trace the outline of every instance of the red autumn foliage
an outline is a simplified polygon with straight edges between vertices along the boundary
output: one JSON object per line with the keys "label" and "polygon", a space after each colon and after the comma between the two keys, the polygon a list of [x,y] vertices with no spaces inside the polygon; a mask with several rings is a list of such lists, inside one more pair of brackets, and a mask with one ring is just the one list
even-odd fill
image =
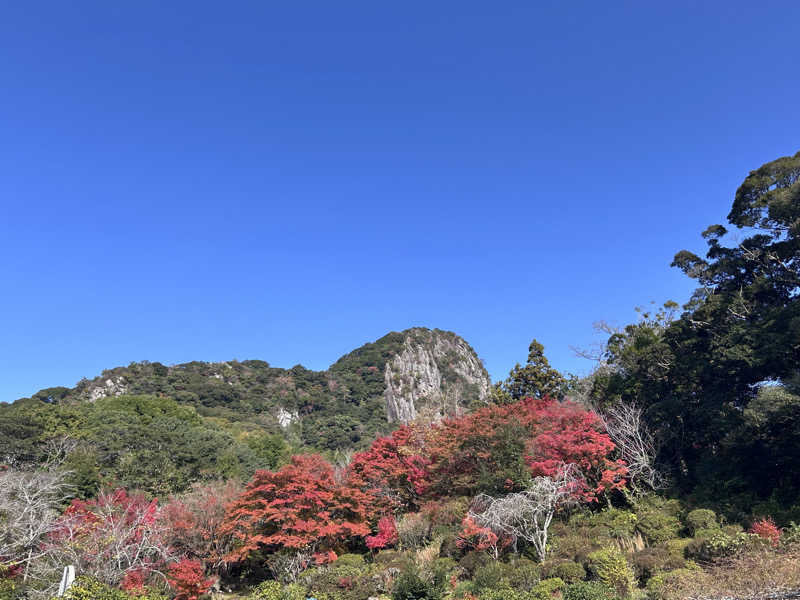
{"label": "red autumn foliage", "polygon": [[233,536],[223,531],[227,506],[235,500],[242,492],[242,485],[233,481],[195,484],[190,491],[178,497],[174,497],[162,508],[161,515],[167,526],[169,544],[174,551],[183,556],[202,560],[209,569],[218,570],[224,564],[225,556],[233,549]]}
{"label": "red autumn foliage", "polygon": [[394,517],[390,516],[383,516],[378,523],[378,534],[375,536],[367,536],[365,540],[367,547],[372,550],[386,548],[395,545],[398,541],[398,533]]}
{"label": "red autumn foliage", "polygon": [[368,450],[356,454],[348,470],[348,478],[353,486],[369,493],[374,499],[374,512],[416,509],[425,500],[458,496],[473,496],[476,492],[505,493],[521,490],[529,476],[553,475],[561,463],[576,463],[585,478],[579,496],[586,501],[594,501],[599,494],[624,487],[627,470],[624,462],[609,458],[615,447],[597,415],[571,402],[561,402],[547,398],[527,398],[509,405],[491,405],[464,416],[448,419],[427,428],[403,426],[390,436],[377,439]]}
{"label": "red autumn foliage", "polygon": [[169,583],[176,592],[175,600],[198,600],[200,596],[208,592],[215,582],[215,579],[206,577],[203,564],[200,560],[182,559],[180,562],[169,564],[167,578]]}
{"label": "red autumn foliage", "polygon": [[237,546],[229,555],[232,560],[242,560],[255,550],[275,551],[281,548],[296,549],[310,548],[325,553],[342,546],[351,538],[365,536],[370,532],[367,523],[370,498],[362,491],[346,484],[336,483],[333,467],[319,455],[299,455],[293,457],[290,463],[276,472],[258,470],[242,494],[228,508],[223,533],[232,535]]}
{"label": "red autumn foliage", "polygon": [[128,571],[124,576],[120,586],[121,589],[134,595],[138,592],[145,592],[146,581],[149,574],[146,570],[142,569]]}
{"label": "red autumn foliage", "polygon": [[[571,402],[561,402],[547,398],[527,398],[513,404],[488,406],[465,416],[446,420],[432,428],[426,447],[430,457],[430,488],[434,495],[472,495],[477,491],[509,492],[521,488],[523,472],[515,473],[513,466],[523,459],[529,476],[553,475],[560,464],[574,462],[579,466],[586,480],[581,496],[586,501],[594,500],[599,493],[624,486],[626,471],[624,463],[608,458],[615,446],[603,429],[599,417]],[[494,484],[495,490],[484,490],[487,479]]]}
{"label": "red autumn foliage", "polygon": [[338,556],[335,551],[329,550],[325,552],[313,553],[314,564],[319,565],[329,564],[334,562],[337,560]]}
{"label": "red autumn foliage", "polygon": [[456,543],[459,548],[470,548],[480,551],[485,551],[497,560],[503,549],[511,545],[513,541],[509,536],[496,534],[491,529],[479,526],[473,519],[468,516],[462,520],[462,528]]}
{"label": "red autumn foliage", "polygon": [[770,545],[777,547],[779,543],[781,535],[781,531],[770,517],[767,517],[755,522],[750,529],[749,532],[769,541]]}
{"label": "red autumn foliage", "polygon": [[624,461],[608,459],[615,446],[608,435],[603,429],[601,420],[595,413],[588,411],[573,403],[526,399],[522,404],[527,410],[534,433],[526,445],[526,462],[533,476],[553,476],[564,463],[574,463],[579,467],[586,480],[579,494],[584,501],[594,501],[599,494],[615,489],[621,489],[625,486],[627,471]]}
{"label": "red autumn foliage", "polygon": [[423,455],[423,446],[420,433],[409,426],[403,426],[389,436],[376,439],[369,449],[354,455],[348,470],[348,478],[352,485],[363,490],[371,495],[376,509],[390,510],[407,509],[416,505],[419,498],[428,488],[428,461]]}

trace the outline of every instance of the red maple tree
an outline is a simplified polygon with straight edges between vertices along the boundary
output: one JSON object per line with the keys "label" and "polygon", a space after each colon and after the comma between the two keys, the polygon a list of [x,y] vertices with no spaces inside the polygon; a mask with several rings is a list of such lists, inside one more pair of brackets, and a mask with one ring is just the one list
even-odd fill
{"label": "red maple tree", "polygon": [[264,470],[257,471],[240,496],[228,508],[223,532],[232,535],[236,541],[236,546],[229,556],[232,560],[242,560],[255,550],[275,551],[282,548],[314,550],[320,556],[335,557],[334,550],[343,546],[351,538],[367,536],[370,532],[367,524],[370,499],[364,492],[346,484],[336,483],[333,467],[319,455],[296,455],[287,466],[275,472]]}
{"label": "red maple tree", "polygon": [[767,517],[756,521],[750,528],[749,533],[754,534],[768,541],[771,546],[776,547],[778,546],[782,532],[780,528],[779,529],[771,517]]}
{"label": "red maple tree", "polygon": [[214,584],[216,580],[205,576],[205,569],[202,561],[185,558],[177,562],[169,565],[167,579],[169,583],[176,592],[175,600],[198,600],[200,596],[209,591]]}
{"label": "red maple tree", "polygon": [[471,517],[467,516],[462,520],[462,528],[456,543],[459,548],[471,548],[478,551],[486,551],[492,558],[497,559],[503,550],[512,544],[513,540],[508,536],[504,535],[499,535],[488,528],[479,526]]}
{"label": "red maple tree", "polygon": [[594,501],[599,494],[615,489],[622,489],[626,482],[627,470],[624,461],[610,459],[615,445],[603,429],[602,422],[598,415],[571,402],[559,402],[546,399],[542,400],[526,399],[522,403],[530,422],[532,434],[526,445],[525,459],[532,476],[553,476],[564,463],[573,463],[578,466],[584,478],[582,489],[577,493],[584,501]]}
{"label": "red maple tree", "polygon": [[384,510],[407,510],[416,505],[421,495],[425,493],[429,484],[428,461],[424,456],[424,439],[420,431],[408,426],[402,426],[389,436],[376,439],[368,450],[354,454],[348,469],[348,480],[352,486],[367,492],[372,498],[375,511]]}
{"label": "red maple tree", "polygon": [[580,497],[588,501],[594,500],[599,493],[624,486],[626,471],[624,463],[609,458],[615,446],[603,429],[599,416],[571,402],[561,402],[547,398],[526,398],[513,404],[488,406],[462,417],[448,419],[432,427],[427,443],[430,459],[429,473],[431,496],[472,495],[477,491],[508,492],[521,489],[527,476],[553,475],[562,463],[576,463],[586,480]]}
{"label": "red maple tree", "polygon": [[372,550],[377,549],[382,549],[397,544],[398,540],[398,533],[395,519],[391,516],[383,516],[378,523],[378,533],[374,536],[367,536],[365,540],[367,547]]}

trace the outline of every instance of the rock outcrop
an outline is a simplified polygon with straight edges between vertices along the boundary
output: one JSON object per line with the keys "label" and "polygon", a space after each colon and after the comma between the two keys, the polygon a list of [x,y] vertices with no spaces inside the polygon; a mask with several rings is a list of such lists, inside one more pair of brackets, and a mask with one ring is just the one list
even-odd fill
{"label": "rock outcrop", "polygon": [[465,340],[451,332],[415,328],[406,331],[401,350],[387,362],[384,371],[385,389],[384,394],[388,422],[406,423],[420,416],[427,419],[438,420],[446,416],[460,414],[469,408],[486,402],[490,392],[491,382],[487,372],[474,351]]}

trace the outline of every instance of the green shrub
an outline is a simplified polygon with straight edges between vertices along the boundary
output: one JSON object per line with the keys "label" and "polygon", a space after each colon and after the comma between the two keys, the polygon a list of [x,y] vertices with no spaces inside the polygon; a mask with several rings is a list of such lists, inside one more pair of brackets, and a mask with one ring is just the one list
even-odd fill
{"label": "green shrub", "polygon": [[594,581],[582,582],[571,583],[563,590],[563,600],[614,600],[615,596],[614,590],[600,582]]}
{"label": "green shrub", "polygon": [[353,568],[362,569],[365,565],[365,561],[363,555],[357,554],[341,554],[332,565],[335,568]]}
{"label": "green shrub", "polygon": [[693,538],[679,538],[677,539],[669,540],[662,545],[667,551],[669,556],[666,562],[663,566],[662,570],[667,571],[682,568],[686,566],[687,558],[687,547],[693,542]]}
{"label": "green shrub", "polygon": [[124,591],[104,584],[91,577],[85,576],[78,576],[64,596],[64,600],[129,600],[134,597],[140,600],[166,600],[166,596],[156,591],[148,591],[142,594],[130,595]]}
{"label": "green shrub", "polygon": [[506,575],[506,569],[504,564],[496,561],[493,561],[476,569],[472,578],[473,588],[476,592],[497,588]]}
{"label": "green shrub", "polygon": [[783,547],[789,547],[797,545],[800,545],[800,525],[799,525],[793,521],[788,526],[784,528],[781,537],[780,542]]}
{"label": "green shrub", "polygon": [[321,566],[308,570],[301,576],[300,583],[308,589],[310,595],[319,599],[336,600],[361,600],[379,594],[382,585],[380,578],[375,576],[375,566],[366,564],[360,555],[344,555],[336,561],[326,566]]}
{"label": "green shrub", "polygon": [[265,581],[252,591],[247,600],[306,600],[307,596],[307,590],[300,584],[294,583],[284,587],[278,581]]}
{"label": "green shrub", "polygon": [[392,590],[392,600],[439,600],[443,597],[446,581],[446,572],[442,569],[434,569],[432,573],[423,573],[415,563],[409,561],[401,571],[394,583]]}
{"label": "green shrub", "polygon": [[686,517],[686,524],[690,534],[695,537],[700,530],[717,529],[718,525],[715,512],[709,509],[696,509],[689,512]]}
{"label": "green shrub", "polygon": [[542,566],[542,574],[547,577],[554,578],[559,578],[568,583],[579,581],[586,577],[586,572],[582,564],[572,561],[562,561],[545,562]]}
{"label": "green shrub", "polygon": [[489,563],[491,560],[485,553],[477,551],[470,551],[461,558],[458,565],[471,577],[477,569]]}
{"label": "green shrub", "polygon": [[528,559],[524,558],[520,558],[508,564],[508,582],[513,589],[521,591],[531,591],[541,579],[539,565]]}
{"label": "green shrub", "polygon": [[564,581],[559,578],[548,578],[539,582],[530,593],[531,600],[550,600],[558,592],[564,589],[565,585]]}
{"label": "green shrub", "polygon": [[686,568],[680,568],[668,572],[656,574],[646,582],[646,598],[649,600],[665,600],[664,587],[668,585],[673,581],[683,579],[691,575],[696,569]]}
{"label": "green shrub", "polygon": [[[550,555],[555,558],[572,560],[585,563],[590,553],[613,541],[610,537],[605,536],[597,537],[592,537],[591,529],[587,527],[570,527],[563,530],[554,526],[551,534],[552,548]],[[532,545],[525,549],[533,550]]]}
{"label": "green shrub", "polygon": [[21,584],[13,579],[5,578],[0,580],[0,600],[16,600],[22,597],[23,590]]}
{"label": "green shrub", "polygon": [[260,584],[252,591],[248,597],[248,600],[284,600],[282,592],[284,587],[277,581],[269,580],[271,581],[265,581]]}
{"label": "green shrub", "polygon": [[374,564],[381,568],[391,568],[389,567],[401,568],[405,559],[402,553],[396,550],[388,549],[390,550],[383,550],[377,553],[374,557]]}
{"label": "green shrub", "polygon": [[632,560],[633,566],[639,580],[643,582],[650,578],[654,574],[659,571],[668,570],[671,563],[671,555],[669,549],[665,547],[648,547],[634,553]]}
{"label": "green shrub", "polygon": [[301,585],[296,583],[292,583],[285,587],[283,591],[283,595],[282,600],[306,600],[307,596],[307,592],[306,588]]}
{"label": "green shrub", "polygon": [[681,523],[678,517],[680,513],[680,503],[676,500],[666,500],[657,496],[649,496],[642,499],[637,503],[635,512],[637,519],[636,528],[650,544],[658,544],[677,537],[682,527]]}
{"label": "green shrub", "polygon": [[618,548],[611,546],[597,551],[589,555],[589,564],[590,568],[600,581],[612,588],[620,597],[627,598],[631,596],[634,585],[634,575],[625,557]]}
{"label": "green shrub", "polygon": [[700,530],[697,537],[692,540],[686,547],[686,555],[690,558],[702,561],[708,561],[733,555],[745,549],[758,546],[762,541],[757,536],[741,532],[730,534],[718,529],[719,530]]}
{"label": "green shrub", "polygon": [[479,596],[480,600],[533,600],[531,593],[518,591],[504,585],[503,587],[496,589],[482,591]]}
{"label": "green shrub", "polygon": [[584,526],[590,528],[591,539],[601,537],[616,539],[631,537],[635,532],[638,520],[636,514],[630,511],[615,508],[611,508],[593,513],[579,513],[570,518],[570,525],[579,527]]}

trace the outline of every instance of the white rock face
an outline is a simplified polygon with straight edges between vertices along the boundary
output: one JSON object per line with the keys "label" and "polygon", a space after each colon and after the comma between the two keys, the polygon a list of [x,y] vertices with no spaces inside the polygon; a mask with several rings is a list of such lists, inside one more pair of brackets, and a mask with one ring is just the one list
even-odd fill
{"label": "white rock face", "polygon": [[299,420],[299,414],[296,410],[291,412],[282,407],[279,407],[276,416],[276,418],[280,426],[285,429],[289,427],[293,423]]}
{"label": "white rock face", "polygon": [[93,402],[104,397],[119,396],[127,393],[128,389],[127,384],[122,376],[114,377],[105,380],[99,384],[88,389],[88,398],[90,402]]}
{"label": "white rock face", "polygon": [[439,420],[446,416],[461,414],[469,404],[486,401],[490,393],[491,381],[484,367],[472,349],[462,338],[446,332],[422,330],[410,330],[404,342],[402,351],[387,362],[384,374],[386,388],[384,394],[388,421],[407,423],[421,415],[434,420]]}

